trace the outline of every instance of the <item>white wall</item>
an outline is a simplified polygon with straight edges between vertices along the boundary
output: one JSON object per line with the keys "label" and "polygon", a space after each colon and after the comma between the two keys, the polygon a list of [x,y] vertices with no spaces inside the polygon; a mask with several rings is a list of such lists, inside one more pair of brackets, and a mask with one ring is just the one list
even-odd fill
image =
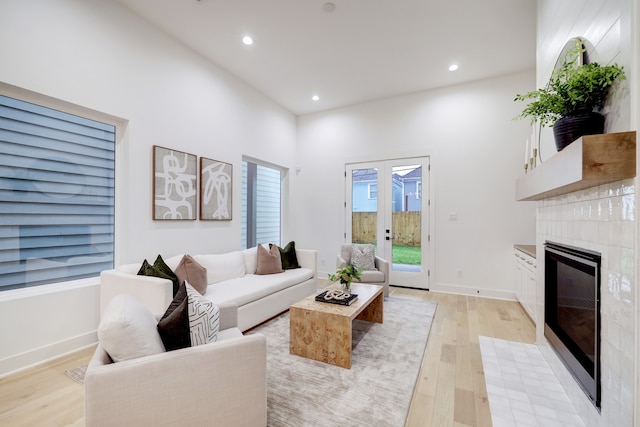
{"label": "white wall", "polygon": [[[240,244],[240,199],[241,157],[245,155],[293,170],[296,132],[295,117],[263,96],[146,23],[115,2],[98,0],[5,0],[0,3],[0,81],[124,119],[128,124],[117,146],[116,213],[116,264],[135,262],[161,254],[168,256],[183,252],[221,252],[238,249]],[[64,295],[28,296],[35,292],[2,292],[0,299],[0,374],[60,353],[94,341],[98,309],[97,286],[94,281],[89,290],[82,288],[64,291]],[[229,222],[203,221],[165,222],[151,220],[152,148],[154,144],[234,164],[233,220]],[[286,210],[283,236],[292,237],[296,218]],[[15,317],[26,309],[37,317],[16,326]],[[294,188],[293,182],[285,182],[284,188]],[[289,173],[285,178],[291,181],[294,174]]]}
{"label": "white wall", "polygon": [[[300,168],[293,201],[297,218],[296,238],[301,247],[312,245],[318,249],[319,278],[335,268],[335,258],[340,245],[344,240],[345,221],[344,206],[344,163],[430,155],[433,181],[432,207],[435,229],[431,232],[436,265],[431,266],[431,289],[510,298],[514,298],[515,286],[511,265],[513,243],[533,244],[535,240],[535,204],[515,201],[515,179],[523,173],[525,139],[532,133],[527,121],[512,121],[522,107],[513,101],[515,94],[533,90],[534,72],[524,72],[499,78],[393,98],[305,116],[298,117],[298,158],[296,163]],[[448,212],[457,212],[458,221],[448,221]],[[458,278],[457,269],[463,269],[463,278]]]}

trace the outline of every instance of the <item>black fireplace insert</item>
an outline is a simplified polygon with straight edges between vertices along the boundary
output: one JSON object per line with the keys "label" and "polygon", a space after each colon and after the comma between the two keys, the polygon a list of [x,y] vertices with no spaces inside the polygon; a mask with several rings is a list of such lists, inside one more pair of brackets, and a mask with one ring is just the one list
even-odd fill
{"label": "black fireplace insert", "polygon": [[547,241],[545,245],[545,323],[544,334],[556,353],[598,410],[600,410],[600,310],[601,254],[584,249]]}

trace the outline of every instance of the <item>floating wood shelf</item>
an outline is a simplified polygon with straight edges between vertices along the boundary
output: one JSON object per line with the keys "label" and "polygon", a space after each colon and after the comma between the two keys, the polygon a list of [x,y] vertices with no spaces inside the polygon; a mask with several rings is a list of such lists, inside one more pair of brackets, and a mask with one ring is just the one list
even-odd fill
{"label": "floating wood shelf", "polygon": [[530,201],[539,200],[584,189],[623,179],[636,177],[636,131],[583,136],[543,163],[516,181],[516,201]]}

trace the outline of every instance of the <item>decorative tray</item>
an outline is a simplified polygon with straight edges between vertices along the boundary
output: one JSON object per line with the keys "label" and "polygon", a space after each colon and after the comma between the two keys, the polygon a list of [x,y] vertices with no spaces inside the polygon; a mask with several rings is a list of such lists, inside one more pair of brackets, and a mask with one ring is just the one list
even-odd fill
{"label": "decorative tray", "polygon": [[[340,294],[335,291],[325,291],[315,297],[315,301],[335,304],[342,305],[350,305],[357,300],[358,294],[351,294],[348,296],[344,296],[344,294],[340,295]],[[332,294],[327,295],[330,292]],[[342,291],[336,291],[340,292]]]}

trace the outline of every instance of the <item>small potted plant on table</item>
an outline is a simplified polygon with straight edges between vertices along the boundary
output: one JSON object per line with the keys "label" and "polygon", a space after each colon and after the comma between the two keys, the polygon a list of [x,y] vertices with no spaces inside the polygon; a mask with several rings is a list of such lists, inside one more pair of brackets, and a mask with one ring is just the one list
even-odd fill
{"label": "small potted plant on table", "polygon": [[331,282],[335,282],[339,281],[342,285],[344,291],[350,293],[351,289],[351,283],[354,279],[361,280],[361,270],[350,264],[339,267],[334,274],[329,274],[328,278]]}

